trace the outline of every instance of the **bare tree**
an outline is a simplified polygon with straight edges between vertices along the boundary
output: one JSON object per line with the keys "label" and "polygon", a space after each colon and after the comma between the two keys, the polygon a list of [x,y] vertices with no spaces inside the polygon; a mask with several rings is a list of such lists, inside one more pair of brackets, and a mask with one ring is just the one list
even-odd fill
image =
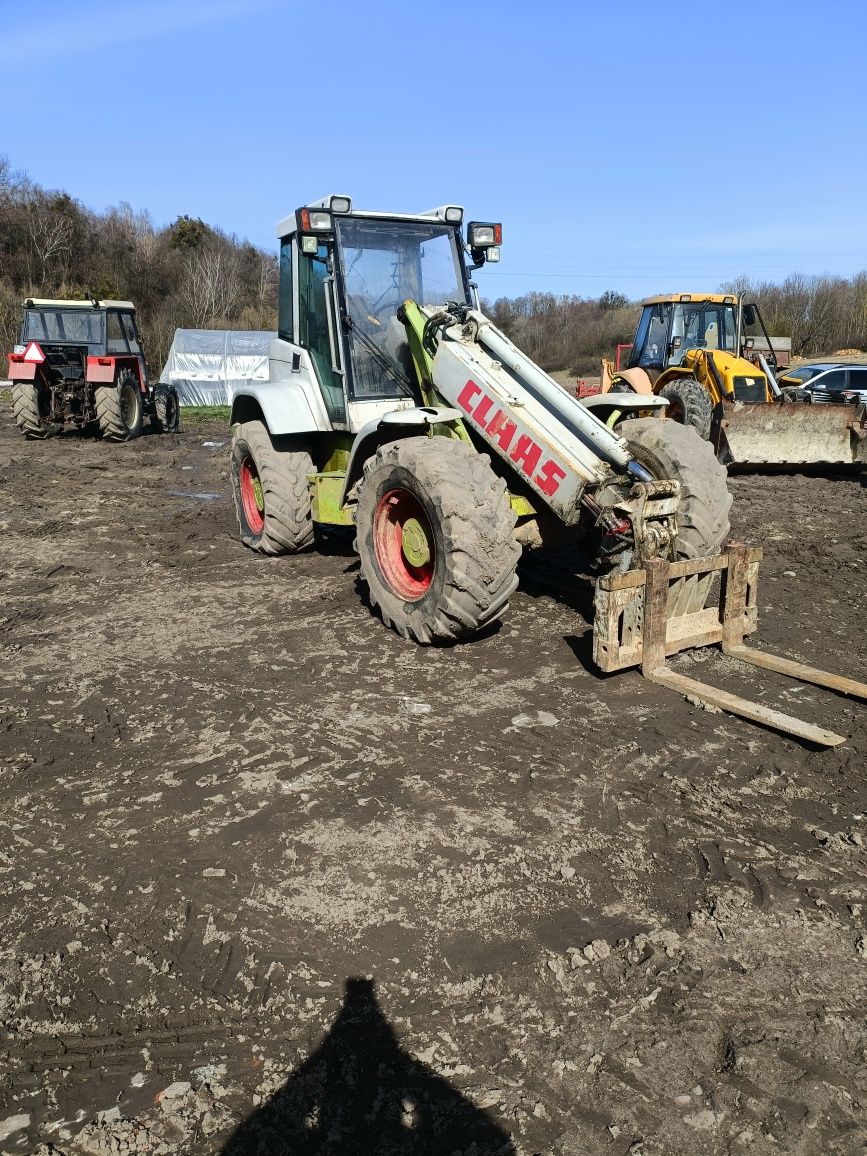
{"label": "bare tree", "polygon": [[58,211],[40,190],[30,190],[25,203],[27,228],[34,258],[38,265],[34,265],[31,270],[32,280],[45,284],[50,280],[50,269],[60,256],[69,253],[73,232],[73,222],[66,214]]}
{"label": "bare tree", "polygon": [[236,306],[239,296],[238,255],[236,251],[218,243],[191,250],[184,258],[180,297],[195,328],[203,328],[210,325],[227,323]]}

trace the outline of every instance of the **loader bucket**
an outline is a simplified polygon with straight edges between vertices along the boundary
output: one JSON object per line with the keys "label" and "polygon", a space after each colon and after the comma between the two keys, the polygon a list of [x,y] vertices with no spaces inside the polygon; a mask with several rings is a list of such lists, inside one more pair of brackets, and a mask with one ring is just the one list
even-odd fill
{"label": "loader bucket", "polygon": [[[731,405],[725,403],[717,449],[722,460],[740,464],[867,464],[867,420],[865,408],[848,405],[819,405],[799,403],[783,403],[753,404],[734,401]],[[730,457],[725,454],[726,442]]]}

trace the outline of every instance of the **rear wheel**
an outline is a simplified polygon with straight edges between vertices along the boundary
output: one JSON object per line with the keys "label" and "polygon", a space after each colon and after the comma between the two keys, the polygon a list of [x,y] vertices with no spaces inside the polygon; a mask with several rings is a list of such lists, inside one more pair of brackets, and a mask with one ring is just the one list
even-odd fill
{"label": "rear wheel", "polygon": [[120,441],[130,440],[141,435],[143,422],[143,401],[138,379],[131,369],[125,368],[120,370],[113,386],[97,387],[95,394],[95,406],[97,419],[102,436],[107,440]]}
{"label": "rear wheel", "polygon": [[[695,430],[675,422],[657,418],[639,418],[622,422],[617,430],[626,439],[635,458],[650,471],[654,478],[678,480],[681,486],[676,556],[684,560],[711,556],[719,552],[730,532],[729,514],[732,498],[728,489],[726,468],[718,461],[710,443],[698,437]],[[704,605],[713,576],[694,576],[672,583],[668,611],[679,614],[701,609]]]}
{"label": "rear wheel", "polygon": [[151,426],[157,433],[169,433],[176,432],[179,427],[179,402],[176,387],[159,384],[154,387],[153,396],[153,411],[151,419]]}
{"label": "rear wheel", "polygon": [[466,443],[437,437],[412,437],[381,447],[366,464],[356,509],[357,549],[372,605],[379,610],[385,623],[402,636],[424,644],[457,640],[498,619],[507,610],[508,600],[518,581],[515,571],[521,549],[514,536],[515,520],[504,481],[492,472],[488,459]]}
{"label": "rear wheel", "polygon": [[696,378],[679,378],[668,383],[659,391],[661,396],[667,399],[669,404],[666,410],[666,417],[688,426],[692,426],[702,439],[708,440],[711,429],[713,404],[710,396]]}
{"label": "rear wheel", "polygon": [[302,450],[276,450],[266,428],[259,420],[240,424],[232,444],[232,475],[233,493],[242,541],[249,547],[263,553],[274,555],[302,552],[313,545],[314,537],[311,503],[307,478],[315,469],[310,453]]}
{"label": "rear wheel", "polygon": [[12,387],[12,405],[15,422],[22,434],[31,439],[44,439],[51,436],[60,428],[50,420],[50,400],[49,391],[39,379],[32,381],[15,381]]}

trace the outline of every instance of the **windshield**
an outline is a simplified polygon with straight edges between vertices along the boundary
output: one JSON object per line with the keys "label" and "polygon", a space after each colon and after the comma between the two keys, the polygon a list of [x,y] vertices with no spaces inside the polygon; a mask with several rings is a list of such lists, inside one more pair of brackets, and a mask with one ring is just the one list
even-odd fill
{"label": "windshield", "polygon": [[792,379],[805,383],[823,371],[819,369],[810,367],[802,367],[798,369],[787,369],[784,376],[787,380]]}
{"label": "windshield", "polygon": [[674,365],[680,364],[686,351],[690,349],[709,349],[735,352],[737,324],[735,305],[704,301],[684,303],[675,303],[671,335],[672,344],[677,345],[676,339],[680,338],[679,348],[673,348],[668,363]]}
{"label": "windshield", "polygon": [[[404,327],[396,316],[398,307],[406,300],[413,300],[422,305],[439,306],[449,301],[468,302],[456,227],[436,222],[337,218],[336,223],[346,309],[354,327],[400,365],[404,373],[411,377],[413,373]],[[355,331],[350,330],[349,338],[353,365],[352,383],[354,397],[367,398],[399,396],[403,392]]]}
{"label": "windshield", "polygon": [[22,340],[52,343],[60,342],[78,344],[99,345],[103,344],[103,333],[104,313],[81,309],[31,309],[25,311],[22,333]]}

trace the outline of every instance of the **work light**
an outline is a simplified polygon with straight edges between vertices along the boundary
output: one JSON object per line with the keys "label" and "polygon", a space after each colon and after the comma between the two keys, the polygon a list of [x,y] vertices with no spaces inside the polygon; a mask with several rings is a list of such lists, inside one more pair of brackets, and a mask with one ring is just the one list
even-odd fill
{"label": "work light", "polygon": [[316,233],[331,233],[333,226],[331,213],[327,210],[304,208],[297,210],[296,218],[298,230],[305,233],[311,232]]}
{"label": "work light", "polygon": [[468,242],[471,249],[488,249],[495,246],[499,246],[502,242],[502,225],[498,223],[470,222],[468,226]]}

